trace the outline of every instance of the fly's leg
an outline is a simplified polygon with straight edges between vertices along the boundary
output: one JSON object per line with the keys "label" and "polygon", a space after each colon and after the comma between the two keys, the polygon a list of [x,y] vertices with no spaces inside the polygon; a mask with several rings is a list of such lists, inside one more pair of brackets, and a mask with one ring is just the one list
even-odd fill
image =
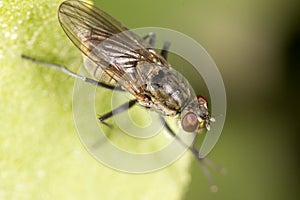
{"label": "fly's leg", "polygon": [[[154,32],[150,32],[150,33],[142,38],[145,40],[147,40],[149,37],[149,43],[153,48],[155,44],[155,42],[156,34]],[[162,49],[160,53],[162,57],[164,57],[166,60],[167,58],[168,51],[170,47],[170,42],[165,42]]]}
{"label": "fly's leg", "polygon": [[166,41],[168,42],[165,42],[162,49],[160,53],[162,57],[163,57],[167,60],[168,51],[170,47],[170,42]]}
{"label": "fly's leg", "polygon": [[38,60],[34,58],[30,57],[26,55],[21,55],[22,58],[38,64],[40,64],[48,67],[57,69],[66,74],[73,77],[96,86],[111,90],[116,90],[123,91],[121,87],[117,87],[107,84],[106,84],[90,78],[82,76],[71,71],[65,67],[61,65],[53,63],[50,63]]}
{"label": "fly's leg", "polygon": [[217,187],[213,180],[211,175],[207,167],[208,166],[209,166],[224,174],[225,173],[225,169],[222,167],[218,165],[211,160],[206,157],[202,157],[201,155],[194,144],[195,142],[195,140],[192,146],[188,145],[181,140],[175,133],[168,124],[162,116],[160,118],[166,129],[168,133],[172,136],[182,145],[186,148],[189,149],[194,156],[197,160],[205,176],[208,181],[210,188],[212,192],[216,192],[218,188]]}
{"label": "fly's leg", "polygon": [[131,100],[119,106],[111,111],[106,113],[102,115],[98,118],[100,122],[104,123],[105,124],[104,120],[108,119],[114,115],[118,114],[130,109],[133,106],[137,103],[137,100],[135,99],[133,100]]}
{"label": "fly's leg", "polygon": [[[121,89],[121,88],[106,84],[90,78],[79,75],[71,71],[65,67],[64,66],[53,63],[44,62],[31,57],[25,55],[21,55],[22,58],[25,59],[29,60],[35,63],[37,63],[48,67],[57,69],[68,75],[73,77],[84,81],[93,85],[94,85],[111,90],[116,90],[125,91]],[[113,116],[114,115],[125,111],[132,107],[138,101],[136,100],[131,100],[128,102],[123,104],[109,112],[99,117],[99,121],[109,126],[108,124],[104,122],[107,119]]]}
{"label": "fly's leg", "polygon": [[144,35],[143,40],[147,40],[149,37],[149,43],[153,48],[155,44],[155,42],[156,34],[153,32],[148,33],[145,37]]}
{"label": "fly's leg", "polygon": [[[137,101],[138,100],[131,100],[119,106],[111,111],[106,113],[102,115],[98,118],[101,123],[111,128],[112,126],[112,125],[104,121],[107,119],[108,119],[114,115],[115,115],[130,109],[133,105],[134,106]],[[102,136],[97,142],[92,145],[92,148],[96,149],[97,148],[102,145],[102,143],[105,141],[104,138],[106,136]]]}
{"label": "fly's leg", "polygon": [[[115,115],[130,109],[133,105],[134,106],[137,101],[138,100],[131,100],[119,106],[111,111],[106,113],[102,115],[98,118],[101,123],[111,128],[112,126],[112,125],[104,121],[107,119],[108,119],[114,115]],[[97,148],[105,141],[103,136],[94,144],[93,144],[92,148]]]}

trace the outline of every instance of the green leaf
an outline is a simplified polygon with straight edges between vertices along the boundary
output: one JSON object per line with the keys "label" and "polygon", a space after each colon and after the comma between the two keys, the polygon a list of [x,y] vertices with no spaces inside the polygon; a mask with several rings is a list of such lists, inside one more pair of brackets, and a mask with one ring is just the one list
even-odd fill
{"label": "green leaf", "polygon": [[[79,51],[69,40],[60,27],[57,18],[57,9],[61,1],[19,0],[0,1],[0,25],[1,29],[0,42],[0,153],[0,199],[84,199],[127,199],[131,200],[138,199],[161,199],[163,194],[163,199],[181,199],[185,193],[190,180],[189,167],[191,159],[190,155],[185,156],[169,167],[156,172],[138,175],[127,174],[113,170],[99,163],[88,153],[79,140],[73,118],[72,107],[72,93],[74,80],[59,71],[41,66],[20,58],[21,53],[46,61],[63,64],[76,72],[81,65],[81,55]],[[117,129],[113,129],[114,137],[118,137]],[[101,96],[104,100],[106,95]]]}

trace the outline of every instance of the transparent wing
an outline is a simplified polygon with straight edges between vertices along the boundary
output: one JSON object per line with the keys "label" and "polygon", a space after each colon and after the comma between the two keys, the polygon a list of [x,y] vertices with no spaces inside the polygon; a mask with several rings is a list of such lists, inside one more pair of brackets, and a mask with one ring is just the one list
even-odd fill
{"label": "transparent wing", "polygon": [[161,64],[167,66],[168,64],[165,59],[155,52],[145,41],[135,34],[131,32],[121,23],[108,14],[96,7],[83,1],[69,0],[64,2],[60,5],[58,14],[60,23],[63,29],[72,42],[92,61],[98,66],[101,67],[101,70],[117,82],[123,86],[133,84],[136,78],[135,67],[139,62],[144,61],[151,63]]}

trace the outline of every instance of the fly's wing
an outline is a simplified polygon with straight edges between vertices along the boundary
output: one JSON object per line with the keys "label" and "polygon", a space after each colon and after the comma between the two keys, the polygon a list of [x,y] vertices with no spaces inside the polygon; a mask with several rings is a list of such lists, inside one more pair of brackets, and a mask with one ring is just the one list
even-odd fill
{"label": "fly's wing", "polygon": [[113,80],[122,86],[135,96],[136,96],[139,91],[136,87],[133,87],[137,79],[135,68],[139,62],[147,62],[169,66],[165,59],[158,54],[144,41],[138,36],[131,32],[121,23],[103,11],[92,5],[82,1],[73,0],[69,0],[62,3],[59,8],[58,14],[60,23],[63,29],[72,42],[93,62],[100,67],[103,72]]}

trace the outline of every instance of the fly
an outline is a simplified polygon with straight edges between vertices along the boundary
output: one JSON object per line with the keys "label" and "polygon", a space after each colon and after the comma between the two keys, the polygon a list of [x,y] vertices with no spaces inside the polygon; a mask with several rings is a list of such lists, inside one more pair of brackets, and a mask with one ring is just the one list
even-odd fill
{"label": "fly", "polygon": [[125,26],[108,14],[94,6],[82,1],[72,0],[64,2],[60,5],[58,15],[60,24],[67,35],[70,39],[82,52],[85,56],[84,61],[84,65],[88,72],[103,83],[114,87],[119,86],[134,96],[136,100],[140,105],[163,115],[171,116],[180,115],[181,123],[183,129],[188,132],[196,132],[200,133],[205,129],[210,130],[210,122],[215,120],[209,114],[206,100],[200,96],[193,96],[188,81],[175,70],[171,66],[166,60],[166,55],[161,55],[154,50],[146,41],[128,30]]}
{"label": "fly", "polygon": [[[154,37],[150,34],[144,38],[142,38],[130,31],[121,23],[105,12],[94,6],[83,1],[73,0],[68,0],[59,5],[58,15],[59,21],[65,33],[74,44],[84,55],[84,66],[89,73],[97,79],[96,80],[81,76],[60,65],[42,62],[28,56],[22,55],[23,58],[51,67],[56,68],[71,76],[78,78],[95,85],[109,89],[125,90],[135,98],[129,101],[129,105],[122,105],[112,111],[100,116],[99,120],[103,122],[114,114],[120,113],[138,103],[141,106],[154,111],[164,116],[177,116],[180,120],[181,127],[187,132],[195,132],[199,133],[210,130],[210,124],[215,120],[211,116],[208,110],[207,101],[201,96],[194,95],[188,81],[168,63],[167,58],[168,43],[165,44],[163,50],[159,53],[153,49]],[[197,159],[201,162],[208,161],[202,157],[194,146],[188,146],[181,142],[185,146],[190,149]],[[176,139],[180,140],[169,126],[165,124],[166,128]],[[149,42],[145,41],[149,38]]]}

